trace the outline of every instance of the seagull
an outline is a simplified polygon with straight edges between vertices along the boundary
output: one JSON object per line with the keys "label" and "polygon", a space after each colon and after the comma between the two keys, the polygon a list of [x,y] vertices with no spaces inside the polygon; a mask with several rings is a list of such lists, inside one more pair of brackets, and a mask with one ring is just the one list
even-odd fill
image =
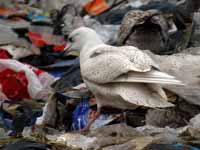
{"label": "seagull", "polygon": [[70,33],[65,51],[66,54],[75,51],[80,53],[80,65],[81,75],[84,82],[90,90],[94,95],[96,99],[97,107],[97,111],[94,118],[88,122],[88,124],[85,129],[89,129],[91,125],[101,113],[101,108],[104,106],[108,106],[116,108],[125,109],[135,109],[140,106],[152,108],[162,108],[173,107],[174,105],[167,101],[167,96],[162,86],[167,84],[168,85],[179,85],[183,87],[184,83],[175,77],[164,72],[160,71],[159,67],[149,55],[145,53],[141,50],[135,47],[131,46],[125,46],[117,47],[105,44],[97,33],[92,29],[85,27],[80,27]]}

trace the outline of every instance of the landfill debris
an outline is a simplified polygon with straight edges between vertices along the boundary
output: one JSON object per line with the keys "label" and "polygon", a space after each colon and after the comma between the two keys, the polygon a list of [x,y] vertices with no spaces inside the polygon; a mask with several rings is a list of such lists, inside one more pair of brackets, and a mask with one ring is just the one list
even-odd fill
{"label": "landfill debris", "polygon": [[199,34],[200,36],[200,29],[199,31],[200,24],[199,19],[200,21],[200,12],[198,12],[194,13],[194,17],[193,15],[194,21],[193,19],[194,25],[194,29],[192,30],[194,30],[191,38],[190,43],[192,47],[200,47]]}
{"label": "landfill debris", "polygon": [[148,150],[148,149],[151,150],[159,150],[163,149],[170,150],[180,150],[184,149],[193,150],[199,150],[199,148],[191,147],[193,146],[184,145],[176,144],[172,145],[164,144],[154,144],[147,146],[147,148],[144,148]]}
{"label": "landfill debris", "polygon": [[[169,33],[168,33],[170,25],[170,22],[167,22],[163,16],[156,10],[152,10],[142,11],[134,10],[132,11],[131,11],[125,16],[119,31],[118,38],[118,45],[133,45],[143,50],[147,49],[151,50],[155,53],[160,54],[164,52],[170,51],[169,50],[168,46],[170,46],[168,42],[169,42]],[[148,33],[148,37],[144,36]],[[171,22],[171,26],[173,26],[172,24]],[[176,32],[176,30],[172,32]]]}
{"label": "landfill debris", "polygon": [[198,129],[200,124],[199,125],[199,120],[200,114],[197,115],[193,118],[190,120],[190,125],[195,128]]}
{"label": "landfill debris", "polygon": [[[64,133],[66,134],[60,133],[62,134],[55,133],[47,134],[45,135],[46,139],[50,143],[65,145],[74,148],[80,148],[85,149],[87,150],[91,148],[94,149],[119,149],[123,147],[126,149],[128,148],[128,149],[136,147],[140,150],[146,150],[145,148],[157,147],[158,149],[162,144],[166,149],[169,147],[177,148],[181,148],[183,149],[185,147],[193,149],[198,149],[198,147],[190,145],[188,145],[185,136],[184,137],[186,131],[188,127],[177,129],[164,128],[150,127],[145,126],[139,129],[139,128],[135,129],[124,124],[116,124],[118,125],[113,125],[102,127],[92,131],[89,134],[83,135],[75,133]],[[144,130],[148,130],[148,132],[146,131]]]}
{"label": "landfill debris", "polygon": [[54,28],[55,30],[54,32],[58,33],[57,34],[61,33],[65,35],[69,35],[71,31],[72,32],[75,29],[79,27],[84,26],[84,21],[83,19],[78,12],[77,8],[73,5],[72,4],[70,5],[68,4],[64,6],[60,12],[57,13],[61,13],[57,16],[57,19],[54,19],[56,23]]}
{"label": "landfill debris", "polygon": [[[140,150],[180,150],[184,149],[195,150],[200,150],[200,129],[199,116],[200,112],[199,77],[200,50],[199,45],[199,21],[200,1],[194,0],[64,0],[0,0],[0,149],[11,150],[31,149],[50,150],[76,150],[80,149],[89,150],[135,149]],[[127,57],[135,60],[139,66],[134,66],[128,76],[134,71],[138,71],[143,63],[148,62],[152,65],[150,69],[158,72],[157,68],[167,76],[172,80],[185,85],[183,86],[164,84],[158,86],[146,84],[130,82],[137,88],[122,88],[131,80],[125,75],[126,71],[118,73],[123,75],[118,78],[113,76],[114,82],[104,85],[109,81],[109,77],[121,68],[126,68]],[[87,50],[93,50],[95,38],[87,39],[90,34],[87,30],[81,39],[77,34],[74,39],[71,33],[80,27],[87,27],[95,31],[105,46],[101,45],[95,53],[87,55]],[[70,47],[72,43],[78,50],[81,43],[91,44],[81,54],[77,51],[66,54],[66,49]],[[84,71],[82,56],[89,56],[95,67],[86,66]],[[99,83],[99,78],[105,71],[109,72]],[[164,98],[162,102],[156,101],[156,97]],[[141,77],[145,73],[137,73],[137,79]],[[118,45],[120,50],[116,54],[114,50]],[[117,61],[115,69],[110,65]],[[99,61],[95,59],[102,56],[106,56]],[[107,62],[113,55],[117,57]],[[140,91],[140,97],[134,91]],[[118,58],[119,54],[127,56]],[[136,47],[132,51],[129,46]],[[123,101],[121,97],[129,101]],[[165,108],[153,108],[159,106]],[[137,52],[140,53],[136,59]],[[150,82],[150,78],[145,81]],[[158,95],[153,91],[158,91]],[[135,105],[130,105],[133,101]],[[152,106],[151,108],[142,106]],[[165,106],[174,106],[169,108]]]}
{"label": "landfill debris", "polygon": [[97,139],[93,137],[93,138],[82,136],[84,135],[76,134],[63,134],[65,135],[58,136],[56,142],[63,143],[70,147],[75,148],[80,148],[84,150],[93,149],[95,149],[95,145],[96,147],[95,143]]}
{"label": "landfill debris", "polygon": [[104,148],[104,150],[118,150],[122,149],[129,150],[134,148],[136,150],[142,150],[147,146],[153,142],[154,138],[150,137],[140,137],[142,138],[137,138],[128,142],[124,144],[113,146],[109,146],[111,147]]}
{"label": "landfill debris", "polygon": [[1,91],[7,98],[8,99],[15,100],[19,100],[23,98],[30,98],[41,99],[47,97],[48,91],[50,92],[51,90],[50,86],[52,82],[53,84],[54,79],[52,76],[43,71],[28,65],[23,64],[17,61],[18,60],[7,59],[3,59],[5,60],[0,60],[1,68],[0,77],[1,75]]}
{"label": "landfill debris", "polygon": [[[147,5],[141,6],[139,10],[133,10],[128,12],[125,16],[123,20],[119,31],[118,38],[118,45],[129,45],[136,46],[141,49],[145,50],[148,49],[157,54],[172,54],[178,51],[185,49],[189,44],[192,32],[193,25],[192,21],[186,21],[184,20],[186,16],[182,15],[183,11],[179,7],[179,5],[174,4],[167,2],[156,2],[151,2]],[[188,18],[190,15],[188,13]],[[194,12],[190,12],[191,14]],[[148,33],[148,37],[146,36]]]}
{"label": "landfill debris", "polygon": [[1,46],[0,48],[5,50],[6,51],[11,55],[13,59],[18,59],[26,57],[34,54],[33,51],[30,50],[26,48],[20,47],[20,48],[13,45],[10,45],[6,46]]}
{"label": "landfill debris", "polygon": [[48,102],[45,105],[42,112],[43,112],[42,116],[38,117],[35,123],[36,126],[42,126],[49,125],[53,127],[55,126],[57,115],[56,110],[57,100],[54,95],[51,95],[49,98]]}
{"label": "landfill debris", "polygon": [[1,34],[0,37],[0,42],[1,46],[3,44],[10,44],[14,42],[18,41],[17,34],[12,31],[11,29],[4,26],[1,26],[0,29]]}
{"label": "landfill debris", "polygon": [[186,102],[180,99],[179,98],[177,104],[174,108],[160,109],[149,109],[145,116],[145,122],[147,125],[151,125],[159,127],[165,127],[167,126],[173,128],[183,127],[187,125],[191,118],[199,114],[199,107],[196,106]]}
{"label": "landfill debris", "polygon": [[[167,89],[177,94],[181,97],[183,98],[190,103],[197,105],[199,105],[199,84],[198,86],[199,80],[198,76],[199,74],[199,69],[200,69],[197,64],[198,64],[199,60],[199,47],[195,48],[193,48],[189,50],[187,49],[181,53],[176,54],[172,55],[164,56],[159,55],[155,55],[152,53],[146,52],[149,54],[150,54],[159,65],[162,69],[162,71],[164,71],[168,73],[177,77],[187,85],[186,87],[178,88],[180,87],[172,86],[163,86]],[[183,75],[184,73],[184,77]]]}
{"label": "landfill debris", "polygon": [[84,22],[85,26],[89,27],[95,30],[96,31],[98,31],[98,33],[101,37],[102,40],[106,43],[111,44],[115,44],[117,40],[117,32],[119,28],[119,25],[114,25],[110,24],[106,25],[101,25],[100,22],[88,16],[85,16],[84,18]]}
{"label": "landfill debris", "polygon": [[7,135],[5,131],[5,129],[1,128],[0,129],[0,138],[4,138],[8,136]]}
{"label": "landfill debris", "polygon": [[[70,64],[66,66],[67,69],[68,67],[67,71],[65,71],[62,75],[60,79],[59,79],[52,85],[56,92],[57,91],[65,92],[65,89],[70,88],[72,88],[79,85],[79,84],[83,83],[81,76],[79,62],[79,60],[77,59]],[[65,68],[65,67],[64,65],[63,68]],[[68,63],[70,63],[69,60]]]}
{"label": "landfill debris", "polygon": [[48,149],[48,146],[43,144],[35,143],[37,142],[27,141],[19,141],[11,143],[10,143],[5,146],[4,149],[9,150],[16,150],[31,149],[46,150]]}
{"label": "landfill debris", "polygon": [[88,13],[93,15],[97,15],[103,12],[109,8],[109,6],[106,2],[105,0],[94,0],[92,1],[87,3],[84,7],[84,8]]}

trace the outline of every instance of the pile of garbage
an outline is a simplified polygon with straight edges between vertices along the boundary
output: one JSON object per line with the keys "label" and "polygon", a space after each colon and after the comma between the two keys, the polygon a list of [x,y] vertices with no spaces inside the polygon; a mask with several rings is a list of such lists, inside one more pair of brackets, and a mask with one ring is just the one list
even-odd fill
{"label": "pile of garbage", "polygon": [[[0,0],[0,148],[7,150],[35,149],[44,150],[50,149],[55,150],[69,149],[96,150],[128,150],[132,149],[141,150],[179,150],[183,149],[194,150],[200,150],[200,78],[200,29],[200,2],[196,0],[55,0]],[[67,39],[72,31],[82,26],[86,26],[95,30],[106,44],[117,46],[135,46],[144,51],[157,61],[164,71],[173,75],[184,81],[191,88],[182,88],[166,86],[167,94],[170,100],[175,106],[170,108],[160,109],[140,107],[134,110],[124,110],[117,108],[103,107],[100,116],[92,124],[88,132],[80,132],[94,116],[97,110],[97,103],[94,95],[85,85],[81,76],[79,55],[73,52],[66,55],[64,49],[68,44]]]}

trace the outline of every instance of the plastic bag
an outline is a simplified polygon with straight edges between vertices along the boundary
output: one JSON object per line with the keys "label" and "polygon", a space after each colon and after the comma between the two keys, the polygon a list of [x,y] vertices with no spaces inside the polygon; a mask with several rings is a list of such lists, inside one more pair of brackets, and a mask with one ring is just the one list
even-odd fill
{"label": "plastic bag", "polygon": [[18,59],[26,57],[34,54],[33,51],[30,50],[25,48],[20,47],[16,47],[12,45],[6,45],[8,46],[4,46],[0,47],[1,50],[1,48],[7,51],[13,58],[14,59]]}
{"label": "plastic bag", "polygon": [[55,81],[54,77],[43,71],[28,65],[23,64],[15,60],[7,59],[0,59],[0,78],[1,92],[6,95],[9,99],[14,100],[20,100],[24,98],[42,99],[46,99],[48,96],[48,92],[51,90],[50,85]]}
{"label": "plastic bag", "polygon": [[84,8],[89,14],[93,15],[97,15],[103,12],[109,8],[108,2],[107,4],[105,0],[93,0],[91,1],[90,1],[87,3],[86,4],[84,7]]}
{"label": "plastic bag", "polygon": [[91,28],[95,30],[100,36],[103,41],[108,44],[112,44],[116,43],[117,39],[117,34],[120,26],[118,25],[103,25],[99,22],[94,19],[90,18],[89,16],[85,16],[84,18],[84,22],[86,26]]}

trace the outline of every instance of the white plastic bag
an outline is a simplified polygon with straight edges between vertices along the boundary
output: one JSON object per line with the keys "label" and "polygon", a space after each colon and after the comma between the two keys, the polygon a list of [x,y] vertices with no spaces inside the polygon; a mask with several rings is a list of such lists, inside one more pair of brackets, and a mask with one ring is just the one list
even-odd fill
{"label": "white plastic bag", "polygon": [[[51,91],[51,87],[50,86],[55,80],[55,78],[47,73],[31,66],[23,64],[16,60],[8,59],[0,59],[0,72],[6,69],[9,69],[15,72],[24,72],[27,80],[28,81],[27,90],[29,94],[30,98],[37,99],[45,99],[48,97],[48,93]],[[37,74],[35,73],[38,72]],[[5,85],[8,86],[10,85]],[[14,90],[13,92],[15,92]]]}
{"label": "white plastic bag", "polygon": [[16,47],[12,45],[7,45],[5,46],[1,46],[0,48],[1,48],[7,51],[13,58],[14,59],[18,59],[26,57],[34,54],[31,50],[24,48],[20,47]]}
{"label": "white plastic bag", "polygon": [[88,16],[85,16],[84,19],[85,26],[89,27],[95,30],[100,36],[105,43],[110,44],[114,44],[117,40],[117,34],[119,29],[119,25],[103,25],[99,22],[97,20],[93,19]]}

